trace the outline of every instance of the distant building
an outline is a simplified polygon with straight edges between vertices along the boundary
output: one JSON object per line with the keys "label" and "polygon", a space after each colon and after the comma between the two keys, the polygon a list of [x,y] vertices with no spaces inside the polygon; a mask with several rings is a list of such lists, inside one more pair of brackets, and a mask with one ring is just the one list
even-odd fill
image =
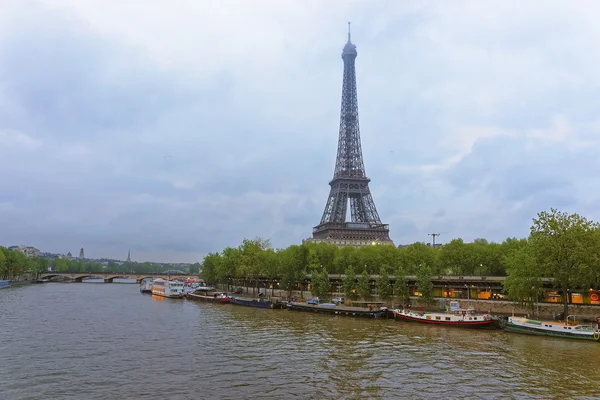
{"label": "distant building", "polygon": [[83,259],[85,258],[84,255],[84,250],[83,246],[80,250],[79,257],[79,259]]}
{"label": "distant building", "polygon": [[39,256],[40,252],[40,250],[36,248],[29,246],[20,245],[16,246],[12,246],[8,247],[8,250],[15,251],[23,254],[27,256],[28,257],[35,257]]}
{"label": "distant building", "polygon": [[66,256],[67,258],[68,259],[72,259],[73,258],[71,252],[68,252]]}
{"label": "distant building", "polygon": [[130,250],[128,251],[127,262],[131,262],[130,254]]}

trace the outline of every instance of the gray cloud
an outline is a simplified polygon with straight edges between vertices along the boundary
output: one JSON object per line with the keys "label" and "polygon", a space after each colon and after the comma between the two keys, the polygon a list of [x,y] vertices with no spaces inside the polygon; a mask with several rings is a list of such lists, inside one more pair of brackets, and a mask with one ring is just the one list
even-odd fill
{"label": "gray cloud", "polygon": [[[337,142],[342,62],[340,58],[346,19],[353,19],[353,37],[358,47],[357,72],[363,151],[375,201],[397,244],[429,240],[426,233],[441,232],[443,242],[455,237],[499,239],[526,235],[534,213],[553,205],[595,218],[598,195],[592,169],[599,150],[595,95],[600,81],[594,48],[600,36],[590,8],[573,9],[558,2],[514,6],[466,2],[430,7],[417,3],[380,2],[380,8],[364,3],[329,2],[267,3],[263,7],[225,0],[216,7],[175,7],[132,0],[127,5],[102,9],[74,0],[8,3],[0,20],[0,227],[0,244],[26,243],[48,251],[73,252],[83,245],[90,256],[125,257],[129,247],[135,260],[195,261],[210,251],[237,244],[245,237],[267,236],[277,248],[300,242],[320,220],[332,176]],[[342,3],[348,15],[338,14]]]}

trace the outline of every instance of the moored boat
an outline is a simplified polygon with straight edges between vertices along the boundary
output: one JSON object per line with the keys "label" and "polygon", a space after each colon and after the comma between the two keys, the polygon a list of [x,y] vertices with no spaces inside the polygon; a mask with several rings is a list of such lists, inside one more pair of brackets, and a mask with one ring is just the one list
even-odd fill
{"label": "moored boat", "polygon": [[220,303],[228,303],[231,301],[231,297],[226,294],[225,292],[215,291],[214,288],[208,287],[199,287],[193,292],[188,292],[186,295],[187,298],[193,300],[197,300],[213,302]]}
{"label": "moored boat", "polygon": [[170,281],[159,278],[152,281],[152,294],[163,297],[172,298],[181,298],[184,296],[183,283],[175,281]]}
{"label": "moored boat", "polygon": [[139,287],[140,293],[152,293],[153,279],[151,278],[144,278],[140,283]]}
{"label": "moored boat", "polygon": [[439,312],[418,312],[407,309],[396,309],[392,310],[395,320],[420,323],[449,326],[472,328],[499,328],[498,322],[491,315],[475,313],[473,309],[470,308],[466,310],[461,309],[458,302],[452,301],[450,305],[450,311],[445,313]]}
{"label": "moored boat", "polygon": [[287,303],[287,307],[291,310],[300,311],[308,311],[344,316],[358,317],[375,318],[381,318],[386,316],[388,309],[385,307],[356,307],[334,304],[336,303],[320,303],[316,302],[312,303],[304,302],[297,302],[291,301]]}
{"label": "moored boat", "polygon": [[0,289],[7,288],[11,288],[10,281],[6,280],[0,280]]}
{"label": "moored boat", "polygon": [[599,317],[596,317],[594,324],[585,325],[581,324],[571,315],[564,321],[546,321],[534,320],[523,317],[516,317],[514,316],[508,317],[504,330],[508,332],[521,333],[546,336],[566,338],[583,340],[600,341]]}
{"label": "moored boat", "polygon": [[230,303],[234,304],[253,307],[262,308],[280,309],[283,308],[283,303],[278,300],[268,300],[260,298],[256,299],[243,298],[239,297],[232,297]]}

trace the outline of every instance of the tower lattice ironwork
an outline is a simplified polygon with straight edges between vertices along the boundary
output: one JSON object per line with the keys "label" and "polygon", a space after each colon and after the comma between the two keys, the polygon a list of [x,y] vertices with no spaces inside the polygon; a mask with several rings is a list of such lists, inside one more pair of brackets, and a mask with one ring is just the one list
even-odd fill
{"label": "tower lattice ironwork", "polygon": [[[376,208],[368,184],[371,180],[366,176],[361,147],[359,124],[355,61],[357,54],[356,47],[351,41],[349,22],[348,41],[343,48],[342,57],[344,65],[341,110],[337,156],[333,179],[328,183],[331,187],[329,196],[319,225],[313,228],[313,241],[325,241],[341,245],[361,246],[375,243],[388,244],[393,244],[389,236],[389,226],[382,223]],[[346,222],[349,202],[351,222]]]}

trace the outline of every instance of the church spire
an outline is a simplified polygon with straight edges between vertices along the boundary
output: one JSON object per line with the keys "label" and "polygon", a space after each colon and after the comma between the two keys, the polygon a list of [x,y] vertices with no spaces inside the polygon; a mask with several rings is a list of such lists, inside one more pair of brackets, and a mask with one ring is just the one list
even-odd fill
{"label": "church spire", "polygon": [[130,250],[128,250],[127,262],[131,262],[130,254]]}

